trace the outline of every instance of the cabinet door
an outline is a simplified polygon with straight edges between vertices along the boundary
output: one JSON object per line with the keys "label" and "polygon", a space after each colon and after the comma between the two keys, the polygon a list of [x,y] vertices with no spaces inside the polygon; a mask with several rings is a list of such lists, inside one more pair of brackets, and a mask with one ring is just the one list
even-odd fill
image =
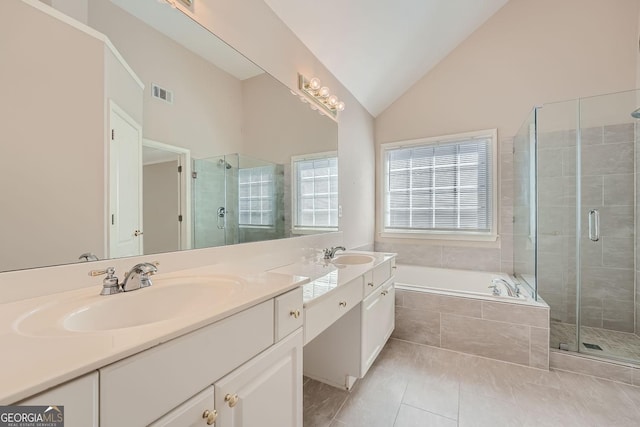
{"label": "cabinet door", "polygon": [[390,336],[395,326],[395,295],[394,282],[390,280],[362,302],[362,332],[361,377],[365,375],[371,365],[375,360],[384,345]]}
{"label": "cabinet door", "polygon": [[150,427],[203,427],[214,424],[217,416],[214,410],[214,387],[211,386],[206,389],[178,407],[149,426]]}
{"label": "cabinet door", "polygon": [[215,403],[218,415],[215,427],[263,427],[267,426],[290,427],[302,427],[302,351],[303,339],[302,328],[297,331],[215,383]]}

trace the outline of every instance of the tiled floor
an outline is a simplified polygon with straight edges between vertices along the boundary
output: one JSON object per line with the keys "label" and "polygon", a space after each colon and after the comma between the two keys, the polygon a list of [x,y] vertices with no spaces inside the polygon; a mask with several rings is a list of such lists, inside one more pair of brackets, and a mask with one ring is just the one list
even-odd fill
{"label": "tiled floor", "polygon": [[562,371],[543,371],[393,339],[391,338],[367,375],[349,393],[306,378],[304,385],[304,427],[353,427],[502,426],[604,426],[640,426],[640,388]]}
{"label": "tiled floor", "polygon": [[[599,345],[603,351],[595,350],[587,350],[582,343],[580,351],[596,355],[611,356],[630,361],[640,361],[640,337],[632,333],[620,332],[590,327],[583,327],[581,334],[581,342]],[[569,348],[574,351],[576,346],[576,325],[552,321],[550,331],[550,344],[551,348],[559,348],[560,342],[569,344]]]}

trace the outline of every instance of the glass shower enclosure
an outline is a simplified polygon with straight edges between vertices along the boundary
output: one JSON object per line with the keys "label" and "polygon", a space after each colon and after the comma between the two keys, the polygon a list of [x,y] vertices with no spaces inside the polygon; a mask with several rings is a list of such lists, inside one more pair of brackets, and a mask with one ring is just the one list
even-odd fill
{"label": "glass shower enclosure", "polygon": [[195,249],[282,238],[286,236],[284,206],[285,183],[283,166],[236,153],[227,155],[193,160],[193,176],[192,189],[193,235],[192,240]]}
{"label": "glass shower enclosure", "polygon": [[640,331],[636,261],[638,208],[637,135],[637,119],[631,115],[640,105],[639,94],[636,90],[549,104],[534,109],[514,139],[514,162],[516,189],[514,204],[514,273],[530,284],[551,308],[551,347],[625,362],[640,363]]}

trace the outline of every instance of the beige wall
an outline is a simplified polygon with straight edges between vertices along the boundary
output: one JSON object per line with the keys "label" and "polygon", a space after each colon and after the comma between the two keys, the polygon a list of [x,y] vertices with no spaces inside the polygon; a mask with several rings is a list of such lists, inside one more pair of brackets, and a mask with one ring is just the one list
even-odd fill
{"label": "beige wall", "polygon": [[[190,148],[193,157],[202,158],[236,152],[242,141],[242,122],[241,81],[221,70],[108,1],[90,0],[89,15],[89,25],[108,36],[112,42],[132,68],[145,84],[144,99],[144,137],[150,139],[181,147]],[[172,105],[151,97],[151,86],[152,82],[173,91],[175,99]]]}
{"label": "beige wall", "polygon": [[243,125],[243,144],[240,153],[279,164],[286,164],[290,163],[292,155],[299,155],[337,150],[337,124],[329,118],[320,116],[317,112],[310,109],[278,82],[265,73],[242,82],[243,112],[244,121]]}
{"label": "beige wall", "polygon": [[514,188],[513,173],[512,138],[533,107],[544,103],[630,89],[636,85],[636,69],[639,4],[638,0],[588,0],[540,1],[512,0],[500,10],[376,119],[375,127],[377,143],[449,134],[498,127],[500,159],[500,249],[494,245],[472,244],[486,249],[470,248],[458,244],[384,239],[376,237],[376,248],[401,252],[399,258],[411,263],[490,270],[498,268],[509,273],[512,268],[513,226],[511,222]]}
{"label": "beige wall", "polygon": [[631,89],[636,85],[637,35],[639,4],[638,0],[538,0],[511,0],[481,27],[382,114],[376,120],[376,137],[378,141],[388,141],[497,127],[503,137],[512,137],[533,106],[545,103]]}
{"label": "beige wall", "polygon": [[[0,55],[4,64],[0,69],[0,91],[5,102],[0,103],[0,116],[4,118],[0,143],[0,193],[2,197],[0,204],[0,237],[0,271],[30,267],[36,259],[41,266],[76,261],[82,251],[91,251],[103,257],[104,213],[104,75],[105,53],[101,42],[19,1],[2,2],[0,14]],[[67,132],[73,123],[74,133]],[[68,159],[63,163],[52,159]],[[26,26],[27,20],[36,24]]]}
{"label": "beige wall", "polygon": [[346,103],[346,110],[340,114],[338,135],[339,145],[340,203],[343,207],[343,216],[340,221],[340,227],[344,232],[344,243],[348,248],[373,244],[374,198],[374,157],[373,118],[282,22],[262,0],[242,0],[231,2],[224,0],[202,0],[195,3],[194,18],[217,35],[286,85],[291,88],[297,88],[297,72],[310,76],[318,76],[341,99]]}

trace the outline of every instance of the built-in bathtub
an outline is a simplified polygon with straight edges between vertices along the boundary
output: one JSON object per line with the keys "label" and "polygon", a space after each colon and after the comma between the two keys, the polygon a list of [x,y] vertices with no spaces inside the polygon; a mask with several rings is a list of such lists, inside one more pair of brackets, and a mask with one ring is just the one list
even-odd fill
{"label": "built-in bathtub", "polygon": [[521,286],[520,297],[509,297],[505,287],[500,296],[493,295],[492,283],[507,286],[493,279],[502,279],[514,286],[512,278],[508,274],[405,265],[397,264],[395,277],[396,287],[396,326],[393,336],[395,338],[543,369],[549,369],[549,307],[544,303],[533,300],[526,287]]}

